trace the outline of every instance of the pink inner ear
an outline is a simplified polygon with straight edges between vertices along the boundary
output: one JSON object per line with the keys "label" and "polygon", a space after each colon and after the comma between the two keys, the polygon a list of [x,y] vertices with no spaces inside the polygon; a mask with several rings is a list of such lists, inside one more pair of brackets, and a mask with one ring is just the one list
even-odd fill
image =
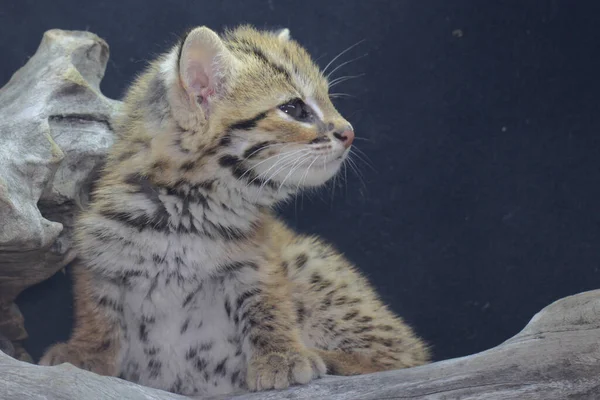
{"label": "pink inner ear", "polygon": [[199,63],[190,63],[186,69],[186,85],[189,91],[193,94],[197,96],[201,96],[205,97],[206,91],[210,84],[209,76],[204,70],[203,66]]}

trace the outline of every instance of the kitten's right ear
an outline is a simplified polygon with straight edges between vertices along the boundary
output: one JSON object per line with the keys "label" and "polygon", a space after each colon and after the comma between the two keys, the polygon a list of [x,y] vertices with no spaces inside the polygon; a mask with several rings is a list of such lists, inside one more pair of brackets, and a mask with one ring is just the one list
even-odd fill
{"label": "kitten's right ear", "polygon": [[233,57],[217,34],[213,31],[206,27],[200,27],[192,30],[183,41],[178,62],[180,78],[184,89],[193,100],[204,106],[215,96],[218,96],[223,89],[224,82],[232,74],[234,63]]}

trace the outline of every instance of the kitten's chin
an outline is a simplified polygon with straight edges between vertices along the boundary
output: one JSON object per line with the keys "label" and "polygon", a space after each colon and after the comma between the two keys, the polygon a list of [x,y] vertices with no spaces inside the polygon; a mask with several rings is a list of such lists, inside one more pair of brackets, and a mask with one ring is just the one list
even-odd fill
{"label": "kitten's chin", "polygon": [[298,168],[290,174],[285,180],[284,185],[296,190],[306,188],[315,188],[323,185],[337,174],[340,169],[345,157],[343,156],[325,163],[318,160],[313,163],[309,163],[300,168]]}

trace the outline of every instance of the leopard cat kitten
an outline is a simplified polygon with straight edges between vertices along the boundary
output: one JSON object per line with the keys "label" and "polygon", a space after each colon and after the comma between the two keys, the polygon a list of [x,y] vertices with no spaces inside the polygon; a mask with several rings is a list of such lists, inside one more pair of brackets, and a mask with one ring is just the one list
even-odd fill
{"label": "leopard cat kitten", "polygon": [[79,217],[76,227],[79,261],[74,267],[75,328],[69,341],[51,346],[40,362],[43,366],[68,362],[81,368],[181,394],[217,395],[246,390],[257,391],[306,383],[325,374],[353,375],[420,365],[428,362],[428,348],[399,317],[382,303],[369,283],[340,254],[317,238],[298,235],[276,218],[271,209],[300,190],[321,185],[338,172],[354,139],[353,127],[336,111],[328,96],[328,81],[301,46],[289,37],[289,31],[262,32],[246,25],[220,35],[205,27],[194,28],[178,45],[150,65],[128,90],[115,130],[119,138],[110,153],[88,209]]}

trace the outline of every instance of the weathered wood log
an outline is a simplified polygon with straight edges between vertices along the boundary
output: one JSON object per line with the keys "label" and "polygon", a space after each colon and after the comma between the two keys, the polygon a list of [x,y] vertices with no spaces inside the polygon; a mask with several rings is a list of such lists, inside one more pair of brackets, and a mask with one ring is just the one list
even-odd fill
{"label": "weathered wood log", "polygon": [[47,279],[71,261],[75,255],[72,249],[71,236],[74,212],[86,202],[92,177],[113,141],[113,135],[110,125],[111,116],[118,110],[120,103],[104,97],[99,88],[108,58],[108,45],[93,33],[52,30],[46,32],[37,51],[0,91],[0,334],[11,341],[18,358],[25,360],[31,359],[17,341],[27,338],[22,316],[14,302],[17,295],[26,288]]}
{"label": "weathered wood log", "polygon": [[[298,386],[282,391],[273,391],[238,395],[230,398],[237,400],[316,399],[339,400],[429,399],[534,400],[600,399],[600,289],[559,300],[539,312],[519,334],[495,348],[475,355],[435,363],[416,368],[352,377],[327,377],[303,386]],[[18,361],[0,353],[0,398],[8,400],[59,399],[179,399],[183,397],[158,390],[139,386],[116,378],[102,377],[65,364],[53,367],[42,367]]]}

